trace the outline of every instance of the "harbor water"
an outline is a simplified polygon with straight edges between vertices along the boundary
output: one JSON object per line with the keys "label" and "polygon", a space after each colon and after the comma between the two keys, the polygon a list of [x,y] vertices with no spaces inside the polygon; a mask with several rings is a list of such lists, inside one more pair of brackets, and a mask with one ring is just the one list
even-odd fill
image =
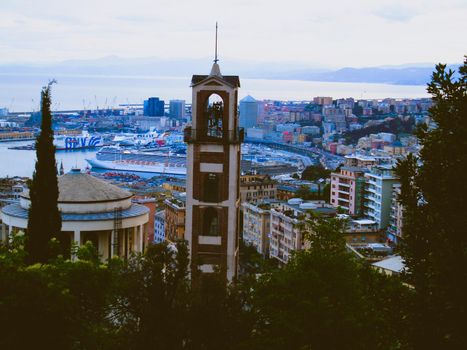
{"label": "harbor water", "polygon": [[[20,150],[10,149],[10,147],[25,146],[34,142],[32,141],[19,141],[17,142],[0,142],[0,177],[11,177],[16,176],[27,177],[31,177],[34,170],[36,158],[36,152],[33,150]],[[87,165],[86,159],[95,157],[95,155],[98,149],[89,149],[87,150],[81,150],[59,151],[56,152],[56,160],[59,167],[62,162],[63,164],[65,172],[69,171],[74,167],[85,169]]]}

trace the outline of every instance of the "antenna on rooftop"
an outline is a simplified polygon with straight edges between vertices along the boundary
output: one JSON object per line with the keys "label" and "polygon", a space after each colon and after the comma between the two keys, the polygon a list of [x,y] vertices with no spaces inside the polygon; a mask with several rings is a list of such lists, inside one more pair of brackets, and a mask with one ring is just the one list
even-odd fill
{"label": "antenna on rooftop", "polygon": [[215,40],[215,56],[214,63],[217,63],[218,61],[218,22],[216,22]]}

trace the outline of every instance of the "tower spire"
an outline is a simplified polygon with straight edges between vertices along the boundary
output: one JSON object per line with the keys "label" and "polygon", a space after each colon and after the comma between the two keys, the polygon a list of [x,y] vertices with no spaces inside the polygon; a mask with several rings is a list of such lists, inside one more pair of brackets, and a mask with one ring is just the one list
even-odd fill
{"label": "tower spire", "polygon": [[215,41],[215,52],[214,61],[210,74],[210,76],[217,76],[222,77],[222,75],[220,71],[220,68],[217,62],[219,61],[218,56],[218,23],[216,22]]}
{"label": "tower spire", "polygon": [[218,61],[218,23],[216,20],[215,40],[215,56],[214,63],[217,63]]}

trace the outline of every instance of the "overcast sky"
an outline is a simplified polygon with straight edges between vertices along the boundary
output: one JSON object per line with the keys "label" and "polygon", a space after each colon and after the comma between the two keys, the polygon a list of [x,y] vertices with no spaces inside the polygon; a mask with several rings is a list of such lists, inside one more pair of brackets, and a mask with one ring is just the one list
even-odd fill
{"label": "overcast sky", "polygon": [[93,59],[110,55],[126,57],[196,58],[212,56],[215,20],[220,21],[219,48],[221,60],[238,59],[261,62],[299,62],[332,67],[352,66],[357,67],[422,62],[461,62],[463,55],[467,53],[467,0],[250,0],[0,0],[0,63],[23,62],[52,62],[73,59]]}

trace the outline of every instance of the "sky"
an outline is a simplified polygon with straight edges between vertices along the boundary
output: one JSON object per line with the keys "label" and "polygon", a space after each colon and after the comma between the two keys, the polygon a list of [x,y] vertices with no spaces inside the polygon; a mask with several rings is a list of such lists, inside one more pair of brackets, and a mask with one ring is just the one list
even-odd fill
{"label": "sky", "polygon": [[201,58],[213,55],[215,21],[219,21],[219,53],[221,60],[241,60],[255,62],[293,62],[326,68],[396,65],[408,63],[459,63],[467,52],[467,0],[253,0],[13,0],[0,0],[0,63],[49,63],[67,60],[95,59],[112,55],[131,58],[143,57],[172,58]]}

